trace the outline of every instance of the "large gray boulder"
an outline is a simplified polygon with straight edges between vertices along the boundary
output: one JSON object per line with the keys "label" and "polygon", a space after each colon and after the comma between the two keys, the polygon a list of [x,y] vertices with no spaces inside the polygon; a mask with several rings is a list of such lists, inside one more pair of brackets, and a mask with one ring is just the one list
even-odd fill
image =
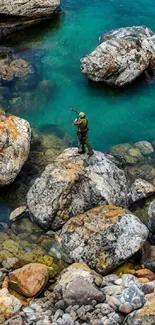
{"label": "large gray boulder", "polygon": [[21,0],[0,0],[0,13],[2,14],[14,16],[29,17],[36,17],[50,15],[56,8],[60,2],[58,1],[60,0],[31,0],[27,1]]}
{"label": "large gray boulder", "polygon": [[[53,13],[60,3],[60,0],[31,0],[27,1],[21,0],[0,0],[0,14],[5,16],[1,22],[0,31],[0,37],[5,36],[15,31],[32,25],[46,19],[49,19]],[[5,19],[6,14],[7,18]]]}
{"label": "large gray boulder", "polygon": [[104,275],[108,274],[139,250],[143,245],[147,239],[148,234],[148,230],[135,215],[125,209],[118,207],[105,205],[107,206],[99,206],[88,211],[84,214],[70,219],[63,227],[61,232],[62,244],[73,262],[83,262],[88,263],[89,267]]}
{"label": "large gray boulder", "polygon": [[86,211],[100,204],[112,204],[120,206],[127,206],[129,197],[128,190],[128,186],[124,171],[120,169],[101,152],[95,152],[93,156],[89,157],[86,155],[79,155],[76,148],[71,148],[65,150],[52,164],[47,166],[40,178],[38,178],[30,189],[27,195],[27,204],[30,211],[36,221],[45,229],[58,229],[70,218]]}
{"label": "large gray boulder", "polygon": [[31,131],[29,123],[25,120],[18,117],[12,116],[7,117],[3,115],[0,115],[0,186],[8,185],[8,184],[12,183],[20,171],[27,159],[29,154],[30,146],[31,135]]}
{"label": "large gray boulder", "polygon": [[151,30],[144,26],[132,26],[134,27],[129,27],[117,29],[104,34],[100,38],[101,44],[91,53],[82,59],[81,60],[81,69],[84,74],[88,76],[88,78],[96,82],[102,81],[110,85],[117,86],[122,86],[126,84],[130,83],[138,77],[147,69],[150,64],[154,70],[155,42],[155,35]]}

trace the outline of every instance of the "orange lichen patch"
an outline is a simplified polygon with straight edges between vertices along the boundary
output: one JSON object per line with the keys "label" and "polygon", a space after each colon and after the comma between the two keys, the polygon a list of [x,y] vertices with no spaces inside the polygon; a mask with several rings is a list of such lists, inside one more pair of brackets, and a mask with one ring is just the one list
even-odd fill
{"label": "orange lichen patch", "polygon": [[139,278],[146,278],[151,281],[153,281],[155,278],[155,276],[153,272],[147,269],[140,269],[142,270],[138,270],[135,272],[135,276]]}
{"label": "orange lichen patch", "polygon": [[87,228],[87,233],[91,234],[92,233],[96,233],[105,228],[109,227],[110,224],[113,224],[117,222],[120,215],[125,213],[126,211],[125,209],[118,207],[107,205],[105,206],[98,206],[88,211],[84,214],[77,216],[79,217],[72,218],[68,221],[67,226],[68,224],[68,231],[73,231],[77,228],[83,226],[86,230]]}
{"label": "orange lichen patch", "polygon": [[79,175],[81,172],[82,164],[75,164],[70,162],[69,164],[66,163],[64,167],[60,166],[60,168],[56,168],[51,172],[51,176],[52,176],[58,179],[59,180],[64,180],[68,181],[73,182],[78,179]]}
{"label": "orange lichen patch", "polygon": [[139,278],[136,279],[141,283],[148,283],[149,281],[147,278],[143,277]]}
{"label": "orange lichen patch", "polygon": [[146,304],[143,308],[144,309],[142,309],[137,313],[136,317],[137,319],[142,318],[146,316],[155,316],[155,297],[153,300]]}
{"label": "orange lichen patch", "polygon": [[84,216],[84,214],[82,215],[78,216],[80,217],[75,217],[71,218],[68,222],[68,231],[71,232],[75,230],[75,229],[84,225],[85,214]]}
{"label": "orange lichen patch", "polygon": [[3,116],[0,116],[0,134],[4,133],[4,132],[11,136],[13,140],[16,140],[17,139],[18,131],[15,123],[16,117],[11,116],[7,117]]}

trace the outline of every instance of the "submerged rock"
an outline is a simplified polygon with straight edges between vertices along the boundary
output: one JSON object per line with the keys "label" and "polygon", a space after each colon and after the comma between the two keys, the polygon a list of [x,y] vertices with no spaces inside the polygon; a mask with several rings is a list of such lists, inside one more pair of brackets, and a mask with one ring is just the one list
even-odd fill
{"label": "submerged rock", "polygon": [[0,36],[5,36],[17,30],[19,30],[28,27],[41,21],[47,19],[49,19],[53,13],[60,3],[60,0],[43,0],[45,1],[39,0],[35,1],[35,0],[26,1],[22,0],[18,1],[19,0],[5,0],[7,1],[0,0],[0,13],[3,18],[1,21],[0,28]]}
{"label": "submerged rock", "polygon": [[99,204],[113,204],[122,206],[126,206],[128,203],[128,189],[127,182],[124,171],[120,169],[114,164],[101,152],[95,152],[93,156],[89,157],[86,154],[81,156],[77,153],[77,149],[71,148],[72,149],[67,149],[57,158],[53,164],[47,166],[41,177],[36,180],[27,195],[27,205],[34,218],[42,227],[50,229],[58,229],[70,218],[81,213],[82,213]]}
{"label": "submerged rock", "polygon": [[[155,39],[154,34],[151,30],[144,26],[132,26],[134,27],[129,27],[117,29],[104,34],[100,39],[101,43],[94,51],[87,56],[81,59],[81,68],[82,72],[88,76],[88,78],[96,82],[103,81],[110,85],[119,87],[127,84],[132,82],[144,72],[148,67],[152,61],[152,59],[155,55]],[[154,68],[152,63],[153,70]]]}
{"label": "submerged rock", "polygon": [[72,260],[77,262],[82,261],[87,263],[90,267],[95,269],[98,273],[106,274],[112,271],[140,249],[147,239],[148,231],[146,227],[140,222],[138,218],[128,211],[119,207],[109,206],[101,206],[88,211],[84,214],[70,219],[63,227],[61,232],[62,242],[69,255]]}
{"label": "submerged rock", "polygon": [[18,117],[12,116],[7,117],[3,115],[0,115],[0,186],[3,186],[12,183],[20,171],[27,159],[29,154],[30,146],[31,133],[30,126],[28,122]]}

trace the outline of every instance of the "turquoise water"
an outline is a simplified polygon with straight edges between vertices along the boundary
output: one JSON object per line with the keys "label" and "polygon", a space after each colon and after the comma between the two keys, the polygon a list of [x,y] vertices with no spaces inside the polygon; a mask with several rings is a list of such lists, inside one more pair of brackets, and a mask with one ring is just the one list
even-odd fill
{"label": "turquoise water", "polygon": [[54,84],[53,89],[50,94],[40,90],[40,88],[34,89],[27,94],[32,101],[24,101],[17,113],[15,108],[13,113],[28,120],[32,127],[40,128],[49,123],[56,124],[64,131],[74,137],[75,131],[72,126],[72,122],[75,117],[70,111],[70,107],[74,107],[77,111],[85,111],[89,119],[90,132],[89,133],[93,146],[97,150],[107,150],[114,144],[126,142],[133,142],[144,139],[150,141],[155,139],[155,82],[140,81],[124,89],[114,90],[102,85],[90,83],[80,72],[80,59],[98,45],[98,38],[104,32],[114,28],[135,25],[146,25],[155,31],[155,8],[153,0],[118,0],[62,0],[60,14],[55,18],[53,22],[47,22],[38,26],[25,31],[19,39],[16,38],[16,47],[20,54],[33,58],[33,54],[36,49],[44,50],[43,55],[39,62],[40,71],[42,80],[51,80]]}

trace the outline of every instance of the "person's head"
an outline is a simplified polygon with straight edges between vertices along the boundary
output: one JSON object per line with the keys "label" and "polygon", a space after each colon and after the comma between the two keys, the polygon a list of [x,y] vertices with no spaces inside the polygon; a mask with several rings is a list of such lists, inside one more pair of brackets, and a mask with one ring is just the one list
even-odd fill
{"label": "person's head", "polygon": [[85,118],[85,113],[84,112],[80,112],[79,115],[80,120],[81,119]]}

